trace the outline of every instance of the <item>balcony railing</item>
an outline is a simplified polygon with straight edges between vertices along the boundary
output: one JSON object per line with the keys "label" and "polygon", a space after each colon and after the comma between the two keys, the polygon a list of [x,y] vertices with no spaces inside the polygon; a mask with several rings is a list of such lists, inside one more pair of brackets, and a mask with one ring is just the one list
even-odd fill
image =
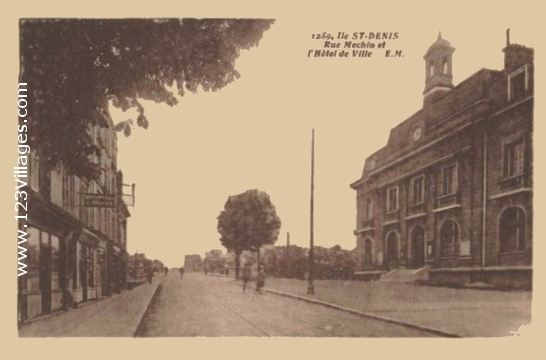
{"label": "balcony railing", "polygon": [[524,188],[532,188],[532,183],[531,178],[526,174],[520,175],[504,179],[499,182],[499,187],[501,191],[510,191],[519,189]]}

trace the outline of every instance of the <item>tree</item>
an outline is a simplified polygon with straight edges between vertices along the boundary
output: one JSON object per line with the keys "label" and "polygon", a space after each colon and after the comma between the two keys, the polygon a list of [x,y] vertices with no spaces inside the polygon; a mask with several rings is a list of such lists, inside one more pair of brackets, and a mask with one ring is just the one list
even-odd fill
{"label": "tree", "polygon": [[[149,100],[173,106],[179,101],[170,89],[176,87],[176,95],[183,96],[186,90],[195,93],[200,87],[205,91],[217,91],[241,76],[233,66],[241,50],[257,46],[264,33],[274,21],[265,19],[39,19],[21,19],[20,24],[20,81],[28,84],[27,101],[33,105],[26,116],[30,148],[39,148],[41,161],[50,167],[65,163],[71,173],[90,179],[99,179],[101,169],[90,160],[91,155],[100,153],[101,149],[93,144],[90,129],[95,126],[107,127],[113,125],[109,111],[109,104],[126,111],[131,108],[137,109],[136,125],[146,129],[150,125],[140,100]],[[132,118],[117,124],[115,128],[129,137],[134,123]]]}
{"label": "tree", "polygon": [[238,278],[240,265],[240,256],[243,250],[250,250],[258,253],[258,263],[260,266],[259,251],[261,246],[267,244],[274,244],[278,237],[281,225],[281,221],[276,212],[275,207],[271,201],[269,195],[265,192],[254,189],[237,195],[229,196],[225,204],[224,209],[217,218],[218,220],[217,230],[221,236],[220,240],[222,245],[229,251],[233,251],[235,254],[236,278]]}
{"label": "tree", "polygon": [[208,271],[212,273],[217,272],[223,273],[225,269],[225,257],[221,250],[210,250],[212,251],[206,252],[204,262],[205,266],[208,270]]}

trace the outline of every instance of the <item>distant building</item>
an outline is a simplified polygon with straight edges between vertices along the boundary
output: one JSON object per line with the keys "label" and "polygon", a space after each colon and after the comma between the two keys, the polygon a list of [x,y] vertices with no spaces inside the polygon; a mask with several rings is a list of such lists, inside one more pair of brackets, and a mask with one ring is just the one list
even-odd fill
{"label": "distant building", "polygon": [[191,255],[185,255],[184,266],[185,271],[188,272],[196,272],[203,271],[203,260],[200,254],[193,254]]}
{"label": "distant building", "polygon": [[504,50],[504,68],[500,70],[481,69],[454,87],[452,80],[452,55],[455,50],[448,41],[439,36],[424,55],[425,69],[424,99],[422,108],[391,130],[387,145],[366,158],[362,177],[351,185],[357,196],[356,255],[360,272],[399,269],[427,269],[432,282],[459,285],[475,282],[485,282],[504,287],[530,287],[532,275],[533,185],[533,150],[534,52],[532,48],[510,43],[508,31]]}
{"label": "distant building", "polygon": [[24,244],[28,250],[26,261],[28,273],[18,277],[18,320],[22,322],[85,302],[119,292],[125,287],[127,260],[127,219],[131,216],[122,197],[123,175],[117,168],[117,136],[110,118],[108,128],[89,127],[89,132],[96,145],[102,149],[100,155],[95,155],[92,160],[104,170],[99,180],[91,181],[72,175],[69,168],[62,166],[52,170],[46,167],[44,159],[40,157],[39,144],[31,151],[28,184],[23,190],[28,193],[28,221],[19,223],[19,230],[27,233],[28,241]]}

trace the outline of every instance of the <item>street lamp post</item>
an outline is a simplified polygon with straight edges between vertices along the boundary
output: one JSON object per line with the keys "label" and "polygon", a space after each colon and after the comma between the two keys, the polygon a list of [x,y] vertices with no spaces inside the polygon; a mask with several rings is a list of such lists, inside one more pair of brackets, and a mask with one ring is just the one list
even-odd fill
{"label": "street lamp post", "polygon": [[314,276],[314,219],[314,129],[312,129],[312,137],[311,160],[311,186],[310,209],[310,238],[309,261],[309,266],[308,285],[307,294],[314,295],[314,282],[313,284]]}

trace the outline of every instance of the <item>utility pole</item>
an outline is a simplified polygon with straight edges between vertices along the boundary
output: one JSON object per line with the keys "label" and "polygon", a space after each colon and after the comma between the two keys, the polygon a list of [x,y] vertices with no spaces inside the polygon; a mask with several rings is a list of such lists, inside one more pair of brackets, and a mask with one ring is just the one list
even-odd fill
{"label": "utility pole", "polygon": [[314,276],[314,214],[314,129],[312,129],[312,134],[311,157],[311,186],[310,209],[310,238],[309,261],[309,266],[308,285],[307,294],[314,295],[314,282],[313,284]]}
{"label": "utility pole", "polygon": [[285,263],[284,276],[288,278],[290,278],[290,268],[291,270],[290,261],[290,256],[289,252],[290,242],[290,234],[291,233],[287,232],[286,255],[285,253]]}

